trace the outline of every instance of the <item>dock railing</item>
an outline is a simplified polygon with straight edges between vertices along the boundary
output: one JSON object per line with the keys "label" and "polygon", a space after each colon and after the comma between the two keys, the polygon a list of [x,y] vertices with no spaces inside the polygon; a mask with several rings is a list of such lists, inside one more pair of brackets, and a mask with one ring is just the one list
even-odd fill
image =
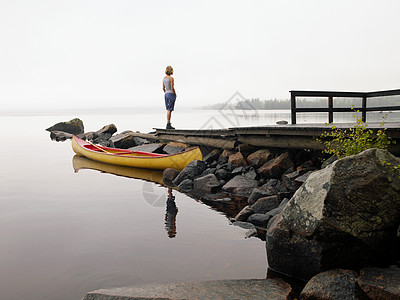
{"label": "dock railing", "polygon": [[[369,98],[377,97],[400,96],[400,89],[395,90],[390,90],[371,92],[351,92],[329,91],[304,91],[296,90],[290,91],[291,95],[291,120],[292,124],[296,124],[296,114],[306,112],[328,112],[328,122],[333,123],[333,112],[351,112],[355,109],[361,112],[363,121],[366,122],[367,112],[378,111],[387,111],[400,110],[400,100],[399,105],[391,106],[367,107],[367,102]],[[298,108],[296,105],[296,97],[320,97],[327,98],[328,104],[327,108],[315,108],[310,107],[304,108]],[[362,98],[362,107],[334,107],[334,98]]]}

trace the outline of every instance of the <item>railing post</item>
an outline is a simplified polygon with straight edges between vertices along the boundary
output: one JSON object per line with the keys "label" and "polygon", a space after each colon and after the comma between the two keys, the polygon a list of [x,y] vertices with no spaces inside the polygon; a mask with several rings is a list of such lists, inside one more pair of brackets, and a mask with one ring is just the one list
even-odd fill
{"label": "railing post", "polygon": [[294,93],[292,91],[291,94],[291,122],[292,124],[296,124],[296,97]]}
{"label": "railing post", "polygon": [[366,111],[367,101],[367,97],[365,94],[362,99],[362,121],[365,122],[366,122]]}
{"label": "railing post", "polygon": [[333,97],[331,96],[329,97],[328,98],[328,106],[329,110],[328,117],[329,121],[327,122],[332,123],[333,123]]}

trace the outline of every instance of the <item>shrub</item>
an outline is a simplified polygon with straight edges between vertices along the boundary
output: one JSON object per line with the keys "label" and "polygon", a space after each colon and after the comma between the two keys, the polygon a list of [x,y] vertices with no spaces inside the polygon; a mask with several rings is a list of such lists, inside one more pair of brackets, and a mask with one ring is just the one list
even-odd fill
{"label": "shrub", "polygon": [[333,155],[335,155],[339,158],[357,154],[367,149],[374,148],[384,149],[386,150],[391,143],[395,143],[386,133],[386,128],[384,128],[386,115],[381,122],[381,128],[375,133],[370,129],[368,129],[368,125],[361,120],[357,115],[358,111],[354,111],[353,117],[356,121],[356,124],[352,127],[344,129],[338,128],[334,125],[330,131],[326,131],[316,140],[325,145],[325,149],[323,152]]}
{"label": "shrub", "polygon": [[[353,109],[354,113],[353,117],[356,121],[356,125],[347,129],[343,129],[333,126],[331,131],[326,131],[316,140],[326,146],[323,152],[333,155],[336,155],[339,159],[347,156],[354,155],[371,148],[377,148],[386,150],[390,144],[395,144],[397,141],[392,141],[390,137],[387,136],[386,132],[386,128],[384,128],[385,121],[387,114],[382,120],[380,128],[375,135],[372,130],[368,129],[368,125],[361,120],[357,115],[358,111]],[[384,165],[388,166],[400,179],[400,165],[393,165],[388,162],[384,162]]]}

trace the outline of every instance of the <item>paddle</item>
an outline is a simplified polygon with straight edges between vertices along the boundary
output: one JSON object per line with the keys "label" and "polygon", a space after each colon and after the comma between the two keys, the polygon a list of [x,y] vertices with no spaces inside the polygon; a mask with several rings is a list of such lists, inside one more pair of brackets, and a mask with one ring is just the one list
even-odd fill
{"label": "paddle", "polygon": [[111,154],[111,153],[100,147],[94,144],[89,141],[87,141],[87,142],[96,148],[106,153]]}

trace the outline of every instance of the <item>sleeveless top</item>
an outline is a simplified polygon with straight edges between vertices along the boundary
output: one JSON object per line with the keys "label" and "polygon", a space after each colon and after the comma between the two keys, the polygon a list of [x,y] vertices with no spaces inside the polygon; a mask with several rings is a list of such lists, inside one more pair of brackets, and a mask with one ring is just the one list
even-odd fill
{"label": "sleeveless top", "polygon": [[174,94],[173,89],[172,91],[170,79],[169,77],[164,77],[163,80],[164,85],[165,89],[165,94],[170,93]]}

